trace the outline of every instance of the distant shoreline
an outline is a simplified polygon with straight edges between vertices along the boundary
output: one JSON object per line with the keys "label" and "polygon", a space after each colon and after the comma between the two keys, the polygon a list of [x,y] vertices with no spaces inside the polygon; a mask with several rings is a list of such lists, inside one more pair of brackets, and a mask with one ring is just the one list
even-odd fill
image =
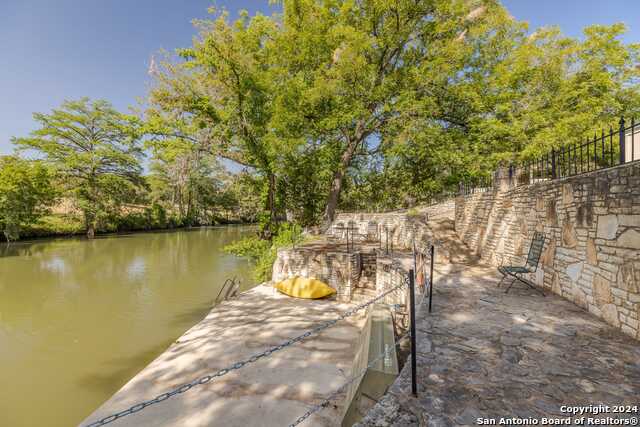
{"label": "distant shoreline", "polygon": [[127,230],[123,230],[111,232],[97,232],[94,239],[88,239],[84,231],[71,233],[51,233],[33,236],[26,236],[14,241],[8,241],[0,233],[0,245],[7,245],[39,242],[44,241],[70,239],[93,240],[110,237],[114,237],[135,234],[180,231],[194,231],[203,228],[211,228],[229,226],[254,226],[258,224],[254,222],[231,221],[214,224],[190,225],[185,225],[170,227],[144,228]]}

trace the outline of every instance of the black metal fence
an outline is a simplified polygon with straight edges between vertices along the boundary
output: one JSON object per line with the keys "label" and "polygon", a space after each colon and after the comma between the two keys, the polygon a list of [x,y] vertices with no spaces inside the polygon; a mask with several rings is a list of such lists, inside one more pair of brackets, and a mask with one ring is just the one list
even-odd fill
{"label": "black metal fence", "polygon": [[477,178],[468,182],[461,182],[459,186],[459,194],[465,195],[485,191],[494,187],[497,179],[502,179],[512,184],[519,185],[524,185],[542,181],[563,178],[593,171],[612,167],[635,161],[640,160],[640,126],[633,117],[628,124],[622,117],[616,131],[612,126],[607,133],[603,128],[599,134],[595,133],[592,137],[586,138],[584,142],[563,146],[559,149],[554,149],[538,158],[510,165],[506,169],[505,176],[498,176],[494,175]]}

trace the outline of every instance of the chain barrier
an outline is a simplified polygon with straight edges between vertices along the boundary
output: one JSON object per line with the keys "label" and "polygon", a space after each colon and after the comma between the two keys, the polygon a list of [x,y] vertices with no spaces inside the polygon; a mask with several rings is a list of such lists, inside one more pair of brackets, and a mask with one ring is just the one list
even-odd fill
{"label": "chain barrier", "polygon": [[329,321],[324,322],[318,326],[294,338],[288,340],[280,344],[227,367],[184,384],[168,392],[162,393],[154,398],[134,405],[126,409],[86,425],[84,427],[97,427],[106,425],[126,416],[136,413],[150,406],[164,401],[174,396],[185,392],[197,386],[206,384],[215,378],[221,377],[232,371],[240,369],[261,359],[301,341],[326,329],[366,308],[387,296],[391,293],[408,284],[408,277],[403,282],[388,290],[380,294],[374,298],[351,309],[345,312],[336,318]]}
{"label": "chain barrier", "polygon": [[376,363],[389,355],[391,351],[396,349],[400,345],[402,340],[411,334],[407,332],[397,339],[396,345],[388,347],[388,348],[374,359],[362,370],[356,375],[352,377],[320,403],[314,406],[298,418],[291,424],[287,427],[296,427],[312,415],[317,412],[325,408],[345,390],[350,385],[358,379],[364,376],[368,370]]}

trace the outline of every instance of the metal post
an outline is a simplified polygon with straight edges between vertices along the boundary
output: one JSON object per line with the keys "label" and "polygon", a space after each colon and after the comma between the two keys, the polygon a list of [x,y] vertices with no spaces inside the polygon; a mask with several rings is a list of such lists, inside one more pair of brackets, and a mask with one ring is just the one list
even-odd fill
{"label": "metal post", "polygon": [[619,124],[620,124],[619,133],[619,138],[620,154],[619,159],[620,157],[620,164],[624,164],[625,162],[625,122],[624,117],[621,117]]}
{"label": "metal post", "polygon": [[631,124],[631,157],[630,161],[632,161],[636,160],[635,153],[635,139],[634,141],[635,135],[635,117],[632,117]]}
{"label": "metal post", "polygon": [[557,178],[556,167],[556,153],[554,149],[552,149],[551,154],[551,159],[552,179],[556,179]]}
{"label": "metal post", "polygon": [[[416,275],[418,270],[417,267],[417,258],[415,240],[415,235],[414,233],[412,245],[413,259],[414,270],[416,273]],[[415,234],[415,229],[414,232]]]}
{"label": "metal post", "polygon": [[429,287],[429,303],[428,310],[430,314],[432,310],[432,303],[433,279],[434,261],[435,249],[433,245],[432,245],[430,249],[430,266]]}
{"label": "metal post", "polygon": [[409,285],[410,307],[410,319],[411,341],[411,365],[412,393],[414,397],[417,397],[417,378],[416,367],[417,363],[416,354],[416,339],[415,304],[415,284],[414,271],[412,268],[409,272]]}
{"label": "metal post", "polygon": [[346,233],[346,243],[347,253],[350,253],[349,248],[349,227],[347,224]]}
{"label": "metal post", "polygon": [[389,231],[387,226],[385,224],[386,241],[386,253],[388,256],[389,252]]}

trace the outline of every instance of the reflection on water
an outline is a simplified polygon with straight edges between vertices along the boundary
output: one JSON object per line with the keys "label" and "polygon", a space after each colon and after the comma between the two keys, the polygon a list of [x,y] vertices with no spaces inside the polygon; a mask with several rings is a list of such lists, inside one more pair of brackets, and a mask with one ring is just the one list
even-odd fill
{"label": "reflection on water", "polygon": [[212,301],[226,278],[236,275],[242,278],[244,290],[251,284],[251,269],[247,261],[222,253],[221,247],[251,232],[250,228],[232,226],[171,232],[145,233],[90,240],[72,239],[36,242],[25,244],[0,244],[0,397],[0,426],[20,427],[37,425],[58,426],[76,425],[191,326],[199,321],[210,309]]}

